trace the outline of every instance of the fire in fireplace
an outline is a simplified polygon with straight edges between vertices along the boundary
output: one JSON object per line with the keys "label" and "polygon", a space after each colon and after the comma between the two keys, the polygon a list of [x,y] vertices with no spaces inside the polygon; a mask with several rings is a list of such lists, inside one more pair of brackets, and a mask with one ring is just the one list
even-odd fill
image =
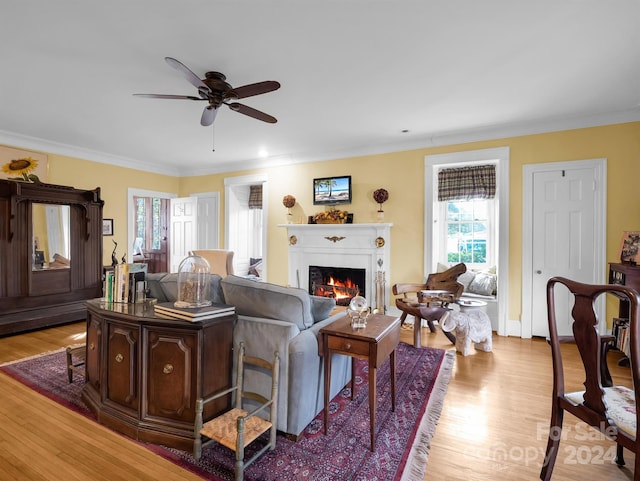
{"label": "fire in fireplace", "polygon": [[324,297],[330,297],[335,299],[337,305],[344,306],[348,306],[352,298],[358,295],[365,296],[366,269],[335,267],[309,266],[309,290],[310,294]]}

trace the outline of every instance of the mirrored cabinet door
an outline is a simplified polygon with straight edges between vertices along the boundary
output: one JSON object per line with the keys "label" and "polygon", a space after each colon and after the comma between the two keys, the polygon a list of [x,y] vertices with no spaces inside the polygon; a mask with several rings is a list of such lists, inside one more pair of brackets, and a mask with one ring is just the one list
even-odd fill
{"label": "mirrored cabinet door", "polygon": [[71,260],[70,217],[70,205],[32,203],[33,256],[32,269],[36,270],[45,269],[60,269],[69,268]]}

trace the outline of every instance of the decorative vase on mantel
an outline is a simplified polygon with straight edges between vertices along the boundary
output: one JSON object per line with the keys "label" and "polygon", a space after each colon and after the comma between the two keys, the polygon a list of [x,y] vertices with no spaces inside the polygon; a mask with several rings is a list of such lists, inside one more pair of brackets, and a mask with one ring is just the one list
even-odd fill
{"label": "decorative vase on mantel", "polygon": [[384,219],[384,212],[382,208],[382,204],[388,200],[389,196],[388,191],[382,188],[379,188],[373,192],[373,199],[379,204],[379,208],[376,214],[376,220],[381,223]]}

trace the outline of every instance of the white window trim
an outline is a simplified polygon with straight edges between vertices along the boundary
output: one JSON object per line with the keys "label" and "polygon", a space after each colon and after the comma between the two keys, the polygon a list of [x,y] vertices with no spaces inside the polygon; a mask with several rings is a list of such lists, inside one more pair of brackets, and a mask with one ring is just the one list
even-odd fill
{"label": "white window trim", "polygon": [[498,258],[496,263],[498,282],[498,335],[504,335],[515,334],[520,336],[520,322],[507,322],[509,291],[509,163],[510,152],[508,147],[496,148],[425,156],[424,173],[425,173],[424,264],[423,268],[425,277],[430,273],[435,271],[437,261],[433,254],[432,244],[438,240],[434,236],[434,193],[437,193],[437,170],[445,166],[451,166],[457,164],[485,163],[489,161],[496,161],[497,191],[498,233],[497,246]]}

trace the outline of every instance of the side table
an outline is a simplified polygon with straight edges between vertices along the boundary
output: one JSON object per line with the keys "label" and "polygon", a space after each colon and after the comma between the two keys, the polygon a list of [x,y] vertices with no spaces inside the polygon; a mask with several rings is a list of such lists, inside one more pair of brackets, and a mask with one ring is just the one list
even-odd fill
{"label": "side table", "polygon": [[[400,338],[400,319],[390,316],[374,314],[368,318],[366,327],[356,329],[351,327],[350,317],[346,316],[321,329],[320,334],[322,338],[322,354],[324,358],[324,431],[326,436],[328,426],[329,414],[328,410],[331,373],[331,360],[332,354],[337,353],[360,359],[367,359],[369,366],[369,399],[370,421],[370,450],[375,451],[376,385],[377,368],[389,357],[390,363],[392,411],[395,411],[396,396],[395,375],[395,354]],[[353,400],[355,384],[355,367],[352,361],[351,394]]]}

